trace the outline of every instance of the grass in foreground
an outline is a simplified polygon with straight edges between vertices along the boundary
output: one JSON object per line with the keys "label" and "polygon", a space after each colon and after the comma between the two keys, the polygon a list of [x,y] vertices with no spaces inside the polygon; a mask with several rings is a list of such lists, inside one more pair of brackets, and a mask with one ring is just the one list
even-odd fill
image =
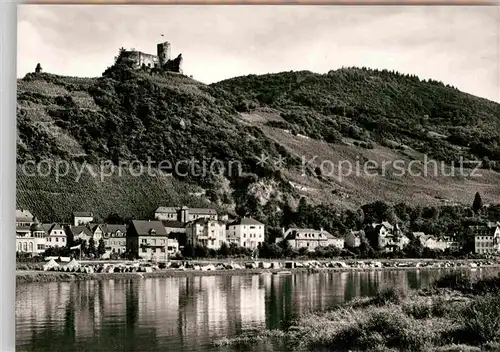
{"label": "grass in foreground", "polygon": [[464,274],[454,273],[440,279],[427,288],[419,291],[406,291],[396,288],[387,288],[382,290],[374,297],[354,300],[341,305],[329,311],[302,315],[286,330],[276,330],[253,334],[246,334],[233,339],[226,339],[215,342],[219,346],[233,346],[246,347],[254,345],[280,344],[281,348],[291,351],[426,351],[500,351],[500,276],[477,281],[472,280]]}

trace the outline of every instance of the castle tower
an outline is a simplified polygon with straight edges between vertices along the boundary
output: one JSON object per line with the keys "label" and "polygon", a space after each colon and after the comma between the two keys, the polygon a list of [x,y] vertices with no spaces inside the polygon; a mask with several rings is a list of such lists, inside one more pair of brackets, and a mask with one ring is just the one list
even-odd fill
{"label": "castle tower", "polygon": [[171,53],[171,46],[169,42],[163,42],[165,43],[161,43],[157,44],[157,54],[160,68],[163,68],[170,59]]}

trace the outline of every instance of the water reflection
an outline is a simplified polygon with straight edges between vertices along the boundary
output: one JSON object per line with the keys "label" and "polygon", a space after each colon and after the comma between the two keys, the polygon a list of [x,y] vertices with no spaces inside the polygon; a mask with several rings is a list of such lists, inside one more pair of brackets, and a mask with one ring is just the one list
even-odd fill
{"label": "water reflection", "polygon": [[354,297],[373,295],[380,286],[397,286],[415,288],[427,284],[443,272],[437,271],[372,271],[365,272],[321,273],[288,275],[216,276],[97,281],[36,283],[19,285],[17,289],[16,314],[16,337],[19,350],[34,351],[107,351],[111,350],[144,351],[206,351],[214,339],[237,334],[245,330],[283,327],[298,313],[320,309],[325,309]]}

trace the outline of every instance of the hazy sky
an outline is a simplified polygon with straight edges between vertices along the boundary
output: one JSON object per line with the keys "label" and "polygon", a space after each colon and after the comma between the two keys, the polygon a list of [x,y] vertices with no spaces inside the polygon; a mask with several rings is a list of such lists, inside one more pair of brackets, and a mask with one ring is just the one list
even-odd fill
{"label": "hazy sky", "polygon": [[131,48],[155,54],[156,44],[164,38],[172,44],[172,57],[182,53],[184,72],[203,82],[209,83],[236,76],[296,70],[307,70],[322,73],[345,66],[361,66],[392,69],[442,81],[472,94],[500,101],[499,40],[500,13],[497,7],[389,7],[363,6],[358,7],[336,6],[172,6],[118,5],[19,5],[18,10],[18,78],[32,71],[39,61],[46,72],[77,76],[99,76],[111,64],[120,47]]}

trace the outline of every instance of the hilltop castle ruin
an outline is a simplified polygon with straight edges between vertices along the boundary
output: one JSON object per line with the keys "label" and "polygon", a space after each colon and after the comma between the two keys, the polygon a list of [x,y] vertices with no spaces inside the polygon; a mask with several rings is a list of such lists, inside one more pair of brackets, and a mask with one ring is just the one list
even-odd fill
{"label": "hilltop castle ruin", "polygon": [[174,59],[171,58],[171,46],[169,42],[165,42],[157,44],[157,55],[145,53],[134,49],[130,50],[123,50],[120,54],[120,60],[125,60],[137,69],[144,68],[156,68],[171,72],[182,73],[182,54],[180,54]]}

